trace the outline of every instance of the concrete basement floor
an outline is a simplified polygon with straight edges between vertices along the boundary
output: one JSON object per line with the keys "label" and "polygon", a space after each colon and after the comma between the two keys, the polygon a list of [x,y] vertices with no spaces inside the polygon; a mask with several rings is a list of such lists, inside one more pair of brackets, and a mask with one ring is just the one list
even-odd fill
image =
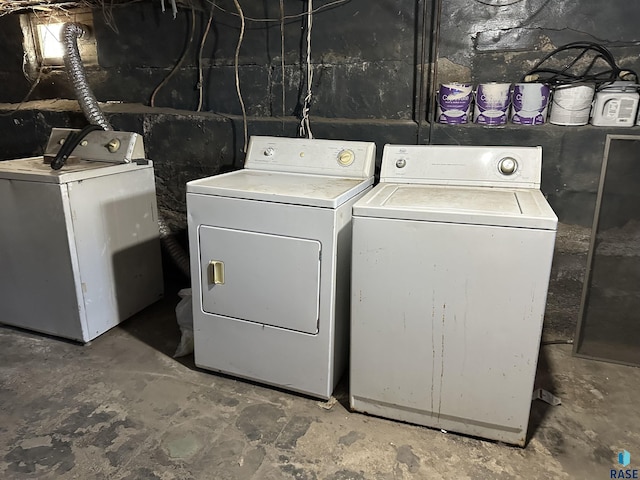
{"label": "concrete basement floor", "polygon": [[537,384],[561,397],[563,405],[554,407],[535,400],[531,416],[530,441],[525,449],[353,413],[348,410],[346,381],[338,389],[334,405],[199,370],[193,365],[193,356],[172,359],[179,337],[173,311],[178,298],[172,295],[85,346],[0,326],[0,479],[52,478],[61,479],[261,479],[339,480],[384,479],[607,479],[621,449],[631,452],[631,469],[640,467],[640,369],[571,357],[570,345],[542,346]]}

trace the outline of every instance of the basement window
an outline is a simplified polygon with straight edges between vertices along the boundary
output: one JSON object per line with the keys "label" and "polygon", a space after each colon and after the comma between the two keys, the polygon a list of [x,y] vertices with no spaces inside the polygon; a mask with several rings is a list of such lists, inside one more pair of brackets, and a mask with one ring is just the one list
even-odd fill
{"label": "basement window", "polygon": [[32,73],[43,67],[64,67],[63,56],[63,47],[61,41],[61,34],[63,23],[72,22],[83,24],[87,27],[88,33],[78,40],[78,46],[83,63],[87,66],[98,64],[96,42],[93,33],[93,15],[90,9],[79,9],[50,14],[34,13],[21,15],[21,24],[24,37],[25,65]]}
{"label": "basement window", "polygon": [[38,24],[36,27],[36,35],[40,48],[40,52],[42,57],[42,61],[46,63],[53,62],[58,63],[62,61],[64,52],[61,40],[61,36],[63,23],[49,23],[45,24]]}

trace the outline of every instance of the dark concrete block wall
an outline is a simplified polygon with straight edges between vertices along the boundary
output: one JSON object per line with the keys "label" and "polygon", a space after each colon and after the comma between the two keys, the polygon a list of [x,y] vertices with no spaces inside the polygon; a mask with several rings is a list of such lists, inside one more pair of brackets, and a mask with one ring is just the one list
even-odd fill
{"label": "dark concrete block wall", "polygon": [[[379,157],[385,143],[430,143],[470,145],[543,145],[544,157],[542,188],[562,222],[553,271],[547,322],[561,335],[569,336],[575,322],[605,138],[608,133],[640,134],[640,127],[621,129],[557,126],[488,128],[470,125],[456,127],[426,123],[433,113],[433,93],[438,83],[453,81],[516,81],[547,51],[574,40],[598,41],[610,47],[622,66],[640,70],[639,30],[635,28],[640,6],[623,0],[559,2],[539,0],[349,0],[314,15],[312,39],[313,84],[312,127],[315,137],[376,141]],[[148,106],[153,90],[171,70],[187,45],[192,21],[192,10],[181,8],[175,20],[153,0],[113,9],[107,20],[100,11],[95,11],[94,30],[98,47],[98,65],[87,68],[89,81],[100,101],[122,102],[104,107],[116,127],[144,134],[148,155],[155,162],[160,206],[175,229],[184,229],[184,184],[189,180],[242,166],[243,128],[234,80],[234,56],[240,25],[232,0],[218,0],[210,33],[203,49],[203,113],[196,113],[198,67],[197,52],[209,14],[207,2],[194,9],[195,33],[182,66],[156,97],[156,109]],[[305,2],[285,0],[286,20],[283,76],[280,23],[254,20],[279,18],[279,1],[240,0],[247,19],[245,36],[239,57],[239,81],[247,108],[249,135],[297,136],[301,102],[305,94]],[[51,126],[82,126],[84,121],[74,102],[51,101],[74,96],[62,68],[47,69],[30,99],[17,114],[0,116],[0,160],[40,153]],[[19,103],[31,85],[23,74],[22,34],[17,16],[0,17],[0,102]]]}
{"label": "dark concrete block wall", "polygon": [[[405,120],[414,118],[416,59],[423,1],[389,0],[378,2],[351,0],[333,7],[321,10],[314,15],[312,33],[312,61],[314,68],[312,116],[324,117]],[[187,47],[187,54],[180,70],[156,96],[156,106],[191,110],[197,108],[198,52],[209,14],[209,4],[203,1],[196,10],[180,9],[175,20],[169,12],[161,13],[158,2],[149,1],[112,9],[107,19],[97,10],[94,16],[94,33],[97,41],[99,67],[88,69],[88,76],[98,99],[147,104],[154,89],[173,67]],[[284,76],[282,66],[279,2],[246,0],[241,3],[247,21],[239,56],[241,88],[249,116],[291,116],[297,112],[306,93],[304,65],[306,59],[305,2],[284,1],[287,18],[284,28]],[[212,27],[203,48],[202,64],[204,99],[203,110],[227,114],[241,114],[234,81],[234,59],[240,24],[233,1],[219,0],[214,11]],[[46,74],[32,98],[73,97],[62,69],[56,69]],[[6,53],[13,72],[20,71],[22,57],[17,19],[2,18],[1,22],[12,31],[5,34],[13,42]],[[17,98],[13,92],[0,91],[0,102],[13,102]],[[189,45],[193,19],[195,26],[193,40]],[[282,102],[283,82],[285,87],[285,106]]]}
{"label": "dark concrete block wall", "polygon": [[[386,143],[417,143],[423,125],[416,120],[424,117],[418,92],[421,78],[422,26],[430,24],[425,0],[387,0],[372,3],[365,0],[349,0],[324,9],[320,7],[334,2],[314,3],[320,10],[314,16],[312,33],[313,99],[311,107],[312,129],[315,136],[361,140],[375,140],[381,148]],[[179,141],[184,134],[184,124],[192,120],[194,129],[199,128],[197,117],[191,114],[197,107],[198,50],[209,15],[210,3],[196,2],[196,10],[181,8],[175,21],[170,12],[162,13],[158,2],[148,1],[111,9],[106,17],[98,9],[94,13],[94,34],[97,40],[98,65],[86,67],[89,82],[100,101],[148,105],[153,91],[168,74],[188,45],[183,65],[156,95],[155,106],[185,111],[163,114],[170,128],[175,124],[177,130],[166,133]],[[285,0],[284,58],[282,54],[278,1],[241,0],[246,20],[246,28],[239,56],[239,80],[250,124],[249,134],[298,135],[299,114],[305,93],[306,2]],[[233,146],[224,162],[240,166],[243,159],[243,128],[237,124],[241,110],[235,87],[234,60],[240,23],[232,0],[219,0],[202,54],[203,91],[203,112],[214,112],[216,121],[229,123],[228,138],[211,140],[205,148],[215,148],[216,142]],[[0,89],[0,102],[17,103],[29,89],[29,82],[22,74],[21,34],[18,16],[0,17],[0,54],[0,76],[12,88]],[[51,68],[44,71],[30,99],[75,98],[63,68]],[[209,170],[216,172],[225,165],[193,147],[191,161],[197,164],[211,162]],[[13,147],[3,154],[0,143],[0,158],[10,158],[21,152]],[[154,148],[149,137],[146,143],[152,151],[164,155],[167,149]],[[189,44],[192,18],[195,22],[193,41]],[[285,86],[284,105],[282,91],[283,82]],[[176,122],[168,121],[176,114]]]}
{"label": "dark concrete block wall", "polygon": [[516,82],[545,54],[562,45],[578,41],[589,41],[605,45],[611,50],[619,64],[624,67],[640,70],[640,59],[638,55],[638,42],[640,35],[634,21],[640,14],[640,3],[621,0],[612,0],[605,3],[593,0],[560,1],[538,0],[443,0],[439,43],[438,78],[440,82],[460,81],[485,82],[491,81]]}

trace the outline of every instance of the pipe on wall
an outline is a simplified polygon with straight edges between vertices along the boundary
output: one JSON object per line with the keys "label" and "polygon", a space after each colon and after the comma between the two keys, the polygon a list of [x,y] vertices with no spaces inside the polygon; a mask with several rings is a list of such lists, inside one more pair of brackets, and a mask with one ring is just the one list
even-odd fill
{"label": "pipe on wall", "polygon": [[422,5],[421,20],[417,23],[420,28],[419,33],[416,29],[416,35],[421,35],[416,40],[416,45],[419,45],[419,52],[418,59],[420,67],[418,78],[416,105],[418,107],[414,109],[414,120],[417,125],[417,133],[416,144],[420,144],[422,137],[422,127],[425,120],[427,102],[425,97],[426,83],[428,78],[425,72],[427,59],[427,46],[428,34],[427,30],[428,8],[429,1],[425,0],[418,0],[417,6]]}
{"label": "pipe on wall", "polygon": [[433,124],[435,120],[435,101],[437,89],[438,61],[440,34],[440,29],[442,5],[442,0],[433,0],[432,18],[431,27],[431,39],[430,62],[430,77],[427,81],[429,86],[428,101],[428,106],[427,110],[429,125],[429,143],[431,144],[432,133],[433,129]]}

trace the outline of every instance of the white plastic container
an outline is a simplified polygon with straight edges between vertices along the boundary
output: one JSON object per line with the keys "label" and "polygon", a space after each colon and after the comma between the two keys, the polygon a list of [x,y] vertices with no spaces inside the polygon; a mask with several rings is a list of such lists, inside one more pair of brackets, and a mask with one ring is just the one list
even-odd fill
{"label": "white plastic container", "polygon": [[604,126],[631,127],[637,122],[638,105],[640,102],[640,95],[637,91],[638,85],[633,82],[625,81],[614,82],[601,88],[596,94],[591,116],[591,123],[595,126]]}

